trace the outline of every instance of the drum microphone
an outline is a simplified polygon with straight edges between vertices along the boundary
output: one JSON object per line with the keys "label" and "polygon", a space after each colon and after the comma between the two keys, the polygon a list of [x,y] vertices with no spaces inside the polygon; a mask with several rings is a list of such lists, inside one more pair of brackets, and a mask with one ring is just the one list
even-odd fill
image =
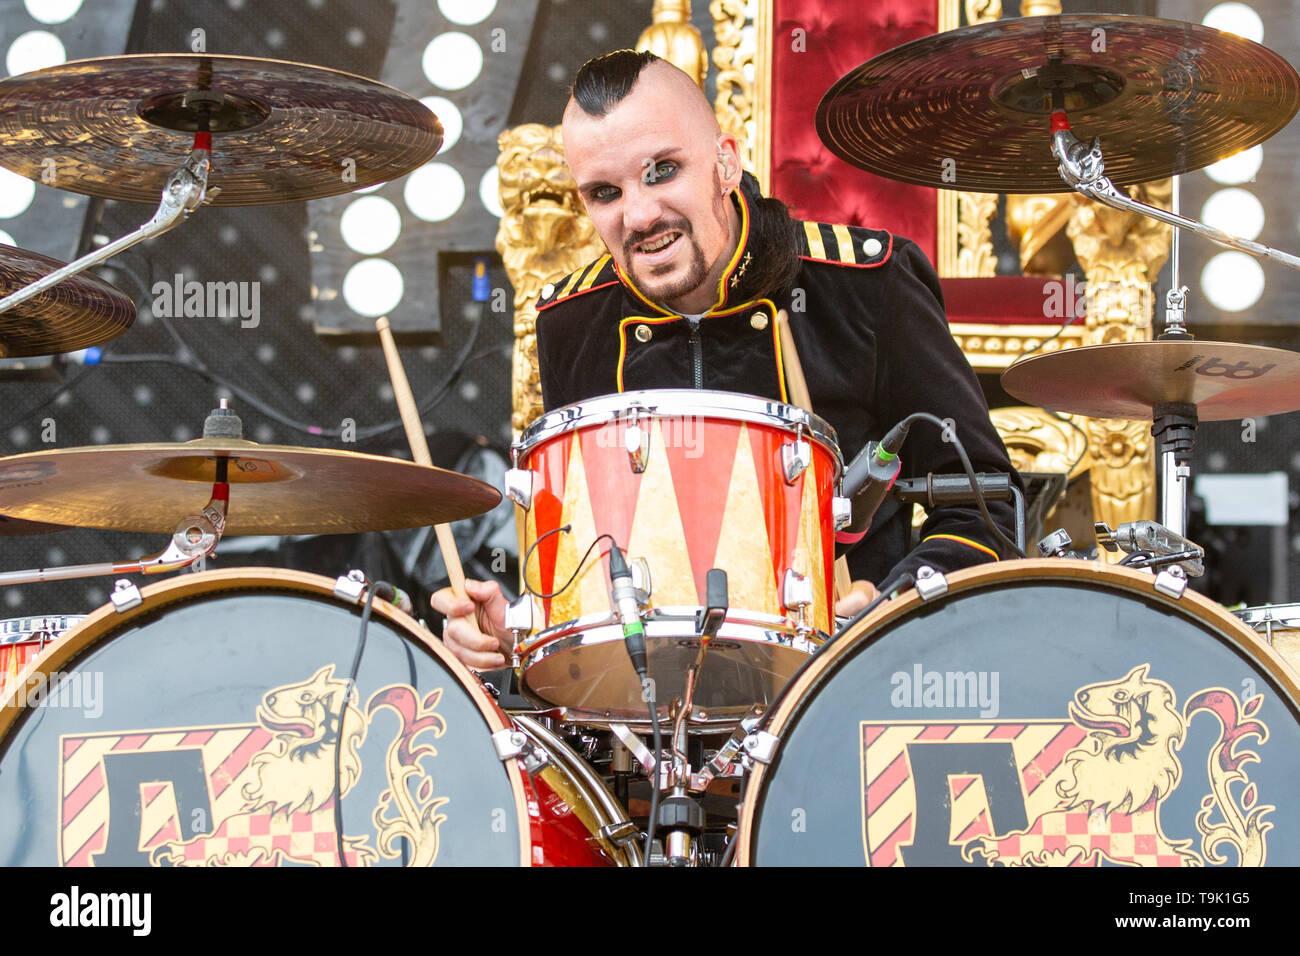
{"label": "drum microphone", "polygon": [[621,551],[611,538],[609,553],[611,590],[611,598],[620,618],[626,647],[638,676],[644,680],[647,675],[647,658],[644,631],[631,574]]}
{"label": "drum microphone", "polygon": [[837,542],[844,544],[856,543],[869,531],[872,519],[892,487],[902,468],[898,453],[910,427],[910,422],[906,420],[893,428],[880,442],[871,442],[855,457],[846,470],[843,485],[844,495],[852,499],[852,519],[849,525],[837,535]]}

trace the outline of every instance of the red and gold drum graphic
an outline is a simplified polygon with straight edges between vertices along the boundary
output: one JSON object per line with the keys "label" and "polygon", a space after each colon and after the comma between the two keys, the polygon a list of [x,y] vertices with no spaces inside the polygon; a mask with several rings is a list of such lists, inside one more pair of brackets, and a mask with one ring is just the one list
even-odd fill
{"label": "red and gold drum graphic", "polygon": [[825,422],[799,409],[751,396],[696,390],[664,390],[608,396],[549,412],[521,436],[506,489],[522,508],[522,546],[532,614],[531,634],[518,646],[522,692],[541,703],[564,706],[570,718],[581,721],[647,722],[642,688],[628,660],[611,606],[607,539],[627,554],[642,593],[650,672],[660,704],[682,693],[686,670],[698,658],[708,571],[717,568],[726,571],[728,612],[703,661],[695,691],[695,719],[725,721],[771,699],[825,637],[831,626],[835,496],[843,469],[834,432]]}
{"label": "red and gold drum graphic", "polygon": [[925,598],[913,591],[886,603],[835,641],[798,676],[772,710],[752,752],[762,757],[745,785],[736,856],[741,865],[950,866],[1294,866],[1300,863],[1300,810],[1292,798],[1300,784],[1300,685],[1278,656],[1222,607],[1185,588],[1186,579],[1076,560],[1025,560],[955,572]]}
{"label": "red and gold drum graphic", "polygon": [[[249,568],[190,574],[142,589],[139,603],[120,612],[111,604],[93,614],[35,661],[21,695],[12,694],[0,713],[0,866],[286,866],[628,865],[637,863],[639,850],[608,838],[627,818],[592,770],[539,723],[505,717],[474,676],[412,619],[383,601],[375,601],[361,645],[361,605],[329,579],[305,573]],[[360,647],[355,682],[350,674]]]}

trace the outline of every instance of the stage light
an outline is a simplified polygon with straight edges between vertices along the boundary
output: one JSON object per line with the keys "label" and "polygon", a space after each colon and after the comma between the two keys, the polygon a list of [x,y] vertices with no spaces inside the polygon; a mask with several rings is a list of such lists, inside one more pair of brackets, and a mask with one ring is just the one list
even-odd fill
{"label": "stage light", "polygon": [[412,213],[425,221],[438,222],[448,219],[460,209],[465,200],[465,183],[460,173],[448,164],[434,162],[420,168],[408,176],[403,191],[405,202]]}
{"label": "stage light", "polygon": [[486,170],[479,183],[479,196],[485,208],[494,216],[499,218],[504,215],[500,200],[499,189],[499,170],[494,166]]}
{"label": "stage light", "polygon": [[82,7],[82,0],[24,0],[24,6],[31,17],[40,22],[48,24],[56,24],[65,22],[73,16]]}
{"label": "stage light", "polygon": [[1228,2],[1217,5],[1207,12],[1202,21],[1204,25],[1225,32],[1234,34],[1258,43],[1262,42],[1263,34],[1263,24],[1258,14],[1248,5],[1237,2]]}
{"label": "stage light", "polygon": [[63,44],[58,37],[48,31],[34,30],[21,35],[14,40],[6,54],[6,67],[10,75],[17,75],[61,64],[67,61],[66,51]]}
{"label": "stage light", "polygon": [[1236,185],[1254,181],[1262,163],[1262,145],[1257,145],[1206,167],[1204,171],[1213,181],[1225,185]]}
{"label": "stage light", "polygon": [[483,53],[477,42],[466,34],[458,32],[448,32],[435,37],[427,46],[422,57],[422,68],[427,79],[436,86],[449,90],[458,90],[467,87],[478,77],[483,65]]}
{"label": "stage light", "polygon": [[7,232],[3,230],[0,230],[0,243],[11,246],[16,246],[13,237]]}
{"label": "stage light", "polygon": [[470,25],[479,23],[492,14],[496,7],[496,0],[438,0],[438,8],[448,20],[461,25]]}
{"label": "stage light", "polygon": [[421,99],[421,103],[433,112],[437,116],[443,127],[444,133],[443,143],[438,155],[444,155],[460,139],[463,129],[463,121],[461,112],[451,100],[438,96],[429,96]]}
{"label": "stage light", "polygon": [[1203,206],[1200,219],[1207,224],[1241,238],[1256,240],[1262,230],[1265,222],[1265,213],[1261,203],[1253,193],[1239,188],[1228,188],[1212,194]]}
{"label": "stage light", "polygon": [[1201,274],[1202,289],[1209,302],[1220,310],[1228,312],[1240,312],[1252,307],[1260,298],[1265,288],[1265,278],[1262,268],[1256,260],[1245,253],[1229,251],[1216,255],[1208,261]]}
{"label": "stage light", "polygon": [[389,312],[398,305],[404,293],[404,283],[401,271],[388,260],[376,258],[369,258],[356,263],[348,270],[342,285],[342,296],[347,305],[356,313],[373,319]]}
{"label": "stage light", "polygon": [[0,218],[8,219],[20,215],[30,207],[35,196],[35,183],[28,179],[6,169],[0,168]]}
{"label": "stage light", "polygon": [[369,255],[381,253],[391,247],[401,233],[401,215],[392,202],[380,196],[365,196],[354,201],[345,209],[340,219],[340,228],[343,239],[352,250]]}

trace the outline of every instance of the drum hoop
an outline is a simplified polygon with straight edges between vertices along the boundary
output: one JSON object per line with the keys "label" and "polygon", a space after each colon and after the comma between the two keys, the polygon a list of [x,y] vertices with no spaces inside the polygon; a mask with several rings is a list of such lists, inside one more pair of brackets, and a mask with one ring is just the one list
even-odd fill
{"label": "drum hoop", "polygon": [[791,405],[743,393],[698,389],[667,389],[623,392],[589,399],[547,412],[524,431],[514,445],[513,451],[517,459],[522,460],[537,446],[567,432],[614,421],[633,407],[648,418],[667,418],[691,416],[724,419],[790,430],[802,425],[811,437],[832,452],[837,479],[841,471],[841,456],[837,433],[829,423],[812,413]]}
{"label": "drum hoop", "polygon": [[[141,588],[141,604],[120,613],[111,602],[98,609],[48,647],[16,676],[12,690],[0,704],[0,752],[13,725],[27,709],[17,705],[17,688],[38,674],[45,679],[86,653],[123,624],[200,596],[241,591],[300,593],[327,599],[345,608],[348,603],[334,595],[334,579],[307,572],[261,567],[242,567],[187,574]],[[492,732],[513,729],[509,719],[479,686],[480,680],[412,617],[389,603],[377,600],[372,604],[372,619],[377,616],[427,649],[459,679]],[[531,866],[531,819],[527,808],[526,783],[516,760],[503,761],[513,794],[520,836],[520,866]]]}
{"label": "drum hoop", "polygon": [[[1188,589],[1177,600],[1154,590],[1153,575],[1101,562],[1057,559],[1025,559],[980,565],[945,574],[949,588],[934,604],[941,604],[945,598],[1005,578],[1007,582],[1024,579],[1115,585],[1120,590],[1141,595],[1202,624],[1217,624],[1228,638],[1236,637],[1238,650],[1249,649],[1256,664],[1290,696],[1290,709],[1300,712],[1300,684],[1280,656],[1235,615],[1209,599]],[[885,603],[835,641],[835,646],[814,660],[790,681],[764,720],[763,729],[780,738],[805,701],[867,632],[879,629],[926,603],[914,588],[901,597]],[[734,866],[751,866],[750,850],[757,804],[769,766],[758,762],[745,782],[735,840],[739,840]]]}

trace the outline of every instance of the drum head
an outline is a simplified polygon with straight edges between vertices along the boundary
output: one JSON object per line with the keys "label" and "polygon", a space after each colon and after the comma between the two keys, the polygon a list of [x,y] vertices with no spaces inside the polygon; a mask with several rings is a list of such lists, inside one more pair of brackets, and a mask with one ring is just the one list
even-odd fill
{"label": "drum head", "polygon": [[1300,862],[1300,814],[1291,798],[1300,785],[1300,690],[1280,660],[1229,614],[1189,590],[1177,601],[1154,591],[1152,576],[1083,561],[1023,561],[952,574],[949,593],[924,604],[914,592],[891,603],[832,646],[788,688],[766,728],[779,738],[774,760],[747,781],[737,861],[764,865],[1295,865]]}
{"label": "drum head", "polygon": [[[334,597],[331,579],[295,572],[247,569],[190,575],[144,589],[141,605],[120,615],[112,606],[99,610],[45,653],[0,713],[0,857],[2,865],[338,865],[334,811],[341,780],[343,841],[348,865],[518,865],[530,862],[524,795],[517,767],[495,754],[491,734],[507,724],[466,670],[407,616],[380,601],[373,608],[355,691],[349,698],[347,680],[358,645],[362,608]],[[338,716],[346,697],[349,701],[341,735]]]}

